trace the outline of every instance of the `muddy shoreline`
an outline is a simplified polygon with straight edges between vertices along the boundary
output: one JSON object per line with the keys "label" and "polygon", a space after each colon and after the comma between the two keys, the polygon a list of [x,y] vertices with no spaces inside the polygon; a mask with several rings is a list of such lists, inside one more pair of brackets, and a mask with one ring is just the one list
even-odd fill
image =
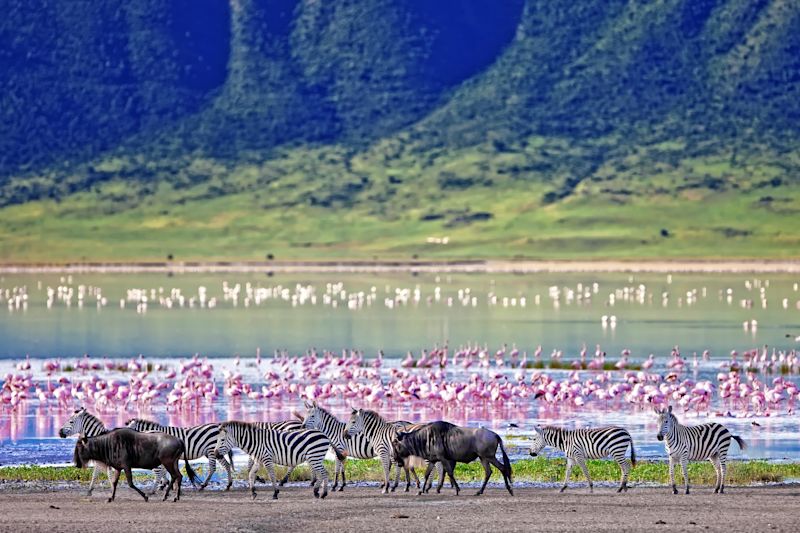
{"label": "muddy shoreline", "polygon": [[149,262],[107,262],[30,264],[0,264],[0,274],[35,273],[247,273],[386,273],[394,272],[467,273],[605,273],[620,272],[643,273],[800,273],[800,259],[794,260],[666,260],[662,261],[634,260],[559,261],[555,260],[528,261],[496,260],[408,261],[287,261]]}

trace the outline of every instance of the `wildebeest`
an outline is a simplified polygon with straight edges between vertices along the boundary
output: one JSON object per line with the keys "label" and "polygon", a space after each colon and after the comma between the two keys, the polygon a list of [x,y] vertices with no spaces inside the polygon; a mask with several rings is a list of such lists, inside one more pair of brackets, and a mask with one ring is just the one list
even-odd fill
{"label": "wildebeest", "polygon": [[142,433],[126,428],[119,428],[102,435],[92,437],[80,436],[74,449],[74,463],[79,468],[86,467],[89,461],[98,461],[116,470],[112,482],[113,489],[109,502],[114,501],[120,472],[124,469],[129,486],[135,490],[148,502],[148,496],[133,484],[132,468],[154,469],[162,464],[169,473],[172,479],[163,497],[166,500],[173,485],[177,484],[176,495],[173,501],[178,501],[180,497],[182,476],[178,463],[182,455],[186,463],[186,470],[190,480],[194,481],[197,477],[186,457],[184,445],[180,439],[160,432]]}
{"label": "wildebeest", "polygon": [[[504,448],[501,437],[492,431],[482,428],[472,428],[460,427],[444,421],[438,421],[424,425],[415,431],[407,432],[399,431],[392,442],[395,460],[404,462],[410,455],[425,458],[429,463],[423,484],[423,489],[427,484],[435,462],[441,462],[458,496],[460,489],[454,477],[455,462],[469,463],[479,458],[485,470],[485,480],[476,495],[482,494],[491,476],[490,465],[494,465],[501,473],[508,491],[513,497],[511,464]],[[498,444],[502,453],[503,463],[497,460],[496,455]]]}

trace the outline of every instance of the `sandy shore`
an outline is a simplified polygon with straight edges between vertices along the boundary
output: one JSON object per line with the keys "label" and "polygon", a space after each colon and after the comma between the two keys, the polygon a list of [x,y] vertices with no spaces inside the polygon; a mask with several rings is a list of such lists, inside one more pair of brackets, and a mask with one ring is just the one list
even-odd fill
{"label": "sandy shore", "polygon": [[546,261],[475,260],[471,261],[293,261],[243,262],[162,262],[23,264],[0,264],[0,273],[168,273],[267,273],[385,273],[390,272],[497,273],[592,272],[686,273],[800,273],[800,259],[794,260],[686,260],[652,261],[646,260]]}
{"label": "sandy shore", "polygon": [[147,504],[121,482],[115,503],[105,503],[110,492],[103,486],[88,500],[78,488],[46,492],[24,489],[0,491],[0,531],[346,531],[671,531],[796,531],[800,486],[731,487],[725,495],[715,495],[706,487],[697,487],[691,495],[673,495],[665,488],[633,488],[626,494],[617,494],[610,488],[599,488],[591,495],[584,489],[573,489],[561,495],[552,489],[518,489],[515,498],[497,487],[489,488],[484,496],[475,498],[473,489],[466,489],[457,497],[446,488],[441,495],[418,496],[404,493],[382,496],[377,487],[348,487],[345,492],[332,494],[325,500],[315,500],[307,487],[292,486],[282,491],[279,500],[272,501],[268,490],[260,490],[258,499],[253,502],[245,491],[199,493],[187,488],[182,500],[176,504],[152,500]]}

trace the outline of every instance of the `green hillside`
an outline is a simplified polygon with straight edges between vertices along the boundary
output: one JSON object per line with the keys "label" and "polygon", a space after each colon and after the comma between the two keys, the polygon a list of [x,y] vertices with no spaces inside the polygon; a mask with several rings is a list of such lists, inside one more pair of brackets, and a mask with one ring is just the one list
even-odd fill
{"label": "green hillside", "polygon": [[54,3],[7,0],[9,16],[0,25],[0,119],[0,257],[5,261],[194,259],[332,258],[489,257],[563,258],[799,257],[800,245],[800,4],[783,0],[538,1],[534,0],[344,0],[333,2],[290,0],[145,0]]}

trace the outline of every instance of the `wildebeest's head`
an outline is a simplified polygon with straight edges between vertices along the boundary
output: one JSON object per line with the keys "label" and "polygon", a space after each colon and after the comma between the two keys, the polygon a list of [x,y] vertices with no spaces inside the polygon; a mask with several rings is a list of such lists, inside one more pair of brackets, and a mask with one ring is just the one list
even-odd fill
{"label": "wildebeest's head", "polygon": [[546,445],[542,429],[538,426],[534,426],[534,432],[532,436],[531,445],[530,449],[529,454],[534,457],[538,455]]}
{"label": "wildebeest's head", "polygon": [[74,411],[74,412],[68,420],[61,428],[58,433],[61,438],[65,438],[76,433],[82,433],[84,421],[88,414],[84,406]]}
{"label": "wildebeest's head", "polygon": [[392,440],[393,454],[398,464],[403,465],[406,458],[414,454],[411,445],[411,432],[398,431]]}
{"label": "wildebeest's head", "polygon": [[88,448],[88,439],[84,434],[80,434],[75,446],[73,459],[74,463],[77,468],[84,468],[91,459]]}
{"label": "wildebeest's head", "polygon": [[654,408],[655,413],[658,415],[658,432],[656,436],[657,440],[662,441],[666,435],[670,433],[676,420],[675,416],[671,413],[673,409],[670,405],[667,409],[662,409]]}
{"label": "wildebeest's head", "polygon": [[345,426],[345,438],[349,439],[353,436],[362,433],[365,428],[365,423],[363,413],[363,409],[358,409],[352,408],[351,416]]}

